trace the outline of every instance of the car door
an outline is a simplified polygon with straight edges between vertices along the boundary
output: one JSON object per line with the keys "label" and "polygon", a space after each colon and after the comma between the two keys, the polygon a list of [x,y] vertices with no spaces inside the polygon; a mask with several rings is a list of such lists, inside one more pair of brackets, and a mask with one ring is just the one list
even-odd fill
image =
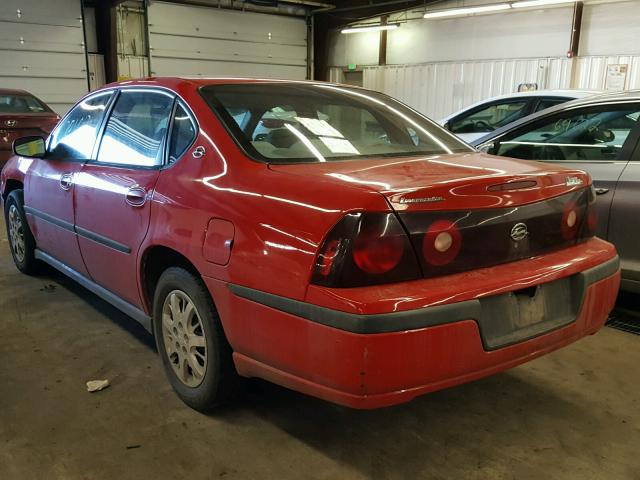
{"label": "car door", "polygon": [[142,306],[137,283],[137,252],[148,230],[150,215],[150,201],[160,170],[164,164],[167,132],[175,100],[173,95],[161,89],[124,88],[118,93],[96,150],[95,159],[86,163],[79,172],[75,190],[75,219],[80,249],[89,273],[95,282],[133,305]]}
{"label": "car door", "polygon": [[637,224],[640,210],[640,146],[640,124],[634,133],[636,147],[631,159],[620,176],[612,203],[611,210],[608,240],[615,244],[620,256],[623,280],[622,288],[640,293],[640,228]]}
{"label": "car door", "polygon": [[24,195],[25,211],[38,248],[86,277],[87,273],[81,255],[74,227],[74,182],[85,161],[91,158],[100,125],[113,95],[113,91],[106,91],[86,98],[74,107],[64,118],[48,139],[47,153],[43,159],[30,159],[31,164],[26,171]]}
{"label": "car door", "polygon": [[569,168],[587,171],[592,177],[598,198],[596,206],[598,218],[597,236],[607,239],[611,206],[619,179],[628,162],[635,145],[633,132],[637,125],[637,118],[640,113],[640,105],[636,103],[624,103],[573,108],[546,116],[500,137],[490,153],[506,156],[552,163]]}

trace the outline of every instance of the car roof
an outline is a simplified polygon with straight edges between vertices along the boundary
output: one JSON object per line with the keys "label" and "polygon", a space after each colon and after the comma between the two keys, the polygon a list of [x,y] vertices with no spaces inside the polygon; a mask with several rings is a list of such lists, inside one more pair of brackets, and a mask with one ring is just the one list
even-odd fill
{"label": "car roof", "polygon": [[599,90],[573,89],[560,89],[556,90],[535,90],[531,91],[510,93],[492,97],[475,103],[461,109],[441,119],[444,121],[448,120],[462,113],[487,103],[502,100],[506,100],[518,98],[535,97],[569,97],[575,99],[584,98],[600,94],[603,92]]}
{"label": "car roof", "polygon": [[636,101],[640,102],[640,90],[628,90],[630,91],[602,93],[598,95],[572,100],[529,115],[496,130],[469,143],[474,146],[487,142],[523,125],[554,114],[558,112],[581,107],[604,105],[608,104],[632,102]]}
{"label": "car roof", "polygon": [[[179,77],[150,77],[132,80],[111,83],[100,88],[110,88],[133,85],[140,86],[161,86],[172,87],[182,83],[187,83],[198,87],[207,85],[224,84],[257,84],[262,83],[317,84],[329,84],[324,82],[305,80],[295,80],[264,78],[236,77],[197,77],[181,76]],[[343,86],[352,87],[349,85],[341,85]]]}
{"label": "car roof", "polygon": [[0,94],[3,95],[27,95],[32,96],[34,95],[25,90],[18,89],[14,89],[0,88]]}

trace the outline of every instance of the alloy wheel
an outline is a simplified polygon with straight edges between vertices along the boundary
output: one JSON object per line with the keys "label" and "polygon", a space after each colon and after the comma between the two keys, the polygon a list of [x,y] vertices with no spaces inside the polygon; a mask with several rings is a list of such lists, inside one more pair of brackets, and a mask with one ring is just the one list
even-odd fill
{"label": "alloy wheel", "polygon": [[24,262],[26,247],[23,222],[19,211],[15,204],[12,204],[9,209],[8,216],[8,221],[9,239],[11,248],[16,260],[20,263]]}
{"label": "alloy wheel", "polygon": [[164,344],[169,362],[175,374],[184,385],[194,388],[201,384],[205,376],[207,365],[207,347],[202,320],[192,300],[183,292],[179,290],[172,290],[165,299],[162,311],[162,328]]}

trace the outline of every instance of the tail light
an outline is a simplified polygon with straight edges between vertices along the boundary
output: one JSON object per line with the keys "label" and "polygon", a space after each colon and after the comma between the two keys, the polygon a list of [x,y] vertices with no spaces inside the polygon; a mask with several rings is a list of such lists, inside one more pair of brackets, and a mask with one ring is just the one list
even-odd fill
{"label": "tail light", "polygon": [[408,237],[395,213],[356,213],[346,215],[331,231],[325,240],[316,259],[312,279],[312,283],[334,287],[353,287],[411,280],[420,278],[421,274],[418,262]]}
{"label": "tail light", "polygon": [[432,278],[487,267],[531,257],[570,246],[593,236],[595,229],[595,194],[589,189],[582,189],[564,195],[525,205],[502,208],[453,211],[401,212],[399,216],[418,255],[424,278]]}
{"label": "tail light", "polygon": [[593,236],[596,228],[594,189],[582,189],[536,203],[503,208],[456,211],[438,211],[387,213],[360,213],[346,215],[331,231],[325,240],[316,259],[312,277],[312,283],[334,287],[353,287],[436,277],[487,267],[531,257],[574,245]]}

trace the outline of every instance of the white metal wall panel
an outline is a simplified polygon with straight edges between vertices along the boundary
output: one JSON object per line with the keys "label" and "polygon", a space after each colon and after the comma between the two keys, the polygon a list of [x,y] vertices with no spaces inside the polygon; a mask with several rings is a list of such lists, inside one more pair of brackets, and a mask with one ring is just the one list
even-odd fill
{"label": "white metal wall panel", "polygon": [[640,0],[634,0],[620,3],[585,4],[584,9],[579,54],[583,56],[626,55],[640,54]]}
{"label": "white metal wall panel", "polygon": [[343,68],[341,67],[329,67],[328,72],[328,76],[327,81],[333,83],[344,83],[344,77]]}
{"label": "white metal wall panel", "polygon": [[387,60],[389,64],[421,63],[443,61],[482,60],[500,58],[529,58],[561,56],[567,52],[572,22],[572,8],[555,8],[546,10],[521,12],[442,19],[422,19],[410,21],[393,30],[388,33]]}
{"label": "white metal wall panel", "polygon": [[[489,60],[497,58],[530,58],[553,57],[564,55],[568,49],[572,23],[572,6],[549,9],[431,20],[414,18],[405,22],[402,14],[397,14],[388,21],[401,21],[401,27],[388,32],[387,63],[396,65],[475,60]],[[329,65],[342,66],[352,63],[359,65],[377,64],[378,58],[379,32],[374,32],[345,35],[336,30],[329,37]]]}
{"label": "white metal wall panel", "polygon": [[[351,63],[358,65],[372,65],[378,63],[379,55],[380,32],[366,32],[354,34],[341,34],[340,31],[335,31],[329,34],[328,41],[328,49],[329,53],[328,64],[332,66],[345,66]],[[376,21],[372,19],[372,24]]]}
{"label": "white metal wall panel", "polygon": [[493,96],[515,92],[520,83],[537,83],[540,88],[568,88],[570,81],[570,70],[567,59],[522,59],[476,62],[447,62],[416,65],[377,67],[364,68],[364,87],[384,92],[399,99],[433,119],[438,119],[476,102]]}
{"label": "white metal wall panel", "polygon": [[576,59],[576,79],[577,83],[576,88],[599,89],[604,89],[606,85],[607,64],[624,64],[628,65],[628,70],[625,85],[625,89],[640,89],[640,54],[633,56],[622,56],[580,57]]}
{"label": "white metal wall panel", "polygon": [[151,65],[151,75],[224,76],[250,76],[270,78],[305,79],[307,72],[307,28],[304,19],[285,16],[235,11],[206,7],[154,2],[148,8]]}
{"label": "white metal wall panel", "polygon": [[58,0],[47,2],[39,0],[1,0],[0,6],[0,87],[26,89],[42,99],[59,113],[65,113],[87,90],[87,77],[81,7],[80,0]]}

